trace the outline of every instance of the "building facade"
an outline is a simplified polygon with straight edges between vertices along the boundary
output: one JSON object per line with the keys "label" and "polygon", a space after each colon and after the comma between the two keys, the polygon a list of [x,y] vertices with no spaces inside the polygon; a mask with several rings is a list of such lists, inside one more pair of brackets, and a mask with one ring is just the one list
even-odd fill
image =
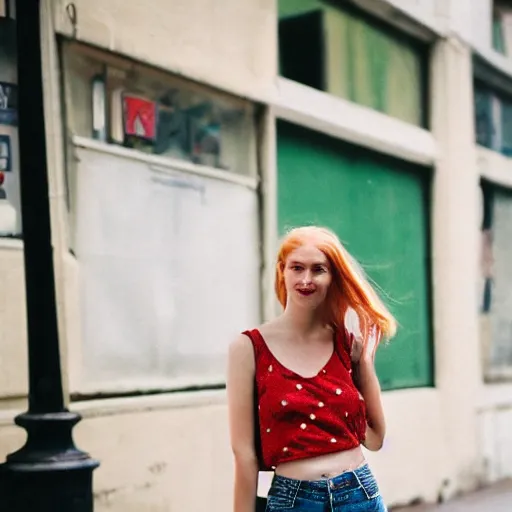
{"label": "building facade", "polygon": [[[77,444],[102,462],[94,477],[97,511],[174,510],[230,510],[232,473],[224,383],[225,354],[230,340],[239,332],[277,314],[273,290],[273,263],[279,237],[291,226],[313,223],[332,227],[383,292],[400,324],[398,337],[379,350],[378,367],[390,432],[381,452],[368,454],[389,505],[438,500],[512,475],[512,441],[505,436],[512,426],[512,138],[512,23],[508,7],[486,0],[431,0],[356,0],[350,1],[288,0],[136,2],[42,0],[43,65],[51,208],[61,346],[67,401],[84,419],[75,430]],[[27,391],[23,243],[19,202],[13,1],[5,0],[0,8],[0,173],[0,455],[10,453],[22,444],[24,432],[13,426],[12,417],[24,408]],[[268,484],[268,475],[261,475],[261,493]]]}

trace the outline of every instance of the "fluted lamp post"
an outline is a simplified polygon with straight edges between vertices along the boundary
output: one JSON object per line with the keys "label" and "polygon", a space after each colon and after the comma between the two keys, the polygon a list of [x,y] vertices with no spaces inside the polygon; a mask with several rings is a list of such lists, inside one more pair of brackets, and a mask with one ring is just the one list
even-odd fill
{"label": "fluted lamp post", "polygon": [[29,386],[28,411],[15,418],[15,423],[27,431],[26,444],[19,450],[9,455],[0,467],[1,494],[0,499],[0,510],[7,512],[91,512],[93,508],[92,475],[98,463],[87,454],[77,449],[72,438],[72,429],[81,418],[78,414],[68,411],[65,406],[63,391],[60,358],[54,272],[53,266],[43,97],[40,24],[40,0],[16,0],[18,73],[18,109],[21,205],[23,233],[28,344]]}

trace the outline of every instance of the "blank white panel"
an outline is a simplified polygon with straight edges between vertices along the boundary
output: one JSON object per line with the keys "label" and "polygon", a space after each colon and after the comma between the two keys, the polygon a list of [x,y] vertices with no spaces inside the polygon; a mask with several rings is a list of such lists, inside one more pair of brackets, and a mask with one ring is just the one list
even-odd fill
{"label": "blank white panel", "polygon": [[239,331],[256,325],[260,318],[260,261],[257,193],[248,187],[208,177],[197,176],[178,170],[158,169],[147,163],[90,149],[76,148],[78,156],[76,250],[81,272],[84,378],[86,383],[126,383],[127,379],[161,379],[191,375],[217,375],[223,372],[227,345]]}

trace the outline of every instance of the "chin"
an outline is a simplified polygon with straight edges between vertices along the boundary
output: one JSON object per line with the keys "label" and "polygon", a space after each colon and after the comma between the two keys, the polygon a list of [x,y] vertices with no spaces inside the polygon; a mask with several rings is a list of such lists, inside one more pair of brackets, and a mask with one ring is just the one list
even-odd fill
{"label": "chin", "polygon": [[306,310],[316,310],[324,304],[324,300],[318,298],[306,297],[299,295],[294,301],[298,306]]}

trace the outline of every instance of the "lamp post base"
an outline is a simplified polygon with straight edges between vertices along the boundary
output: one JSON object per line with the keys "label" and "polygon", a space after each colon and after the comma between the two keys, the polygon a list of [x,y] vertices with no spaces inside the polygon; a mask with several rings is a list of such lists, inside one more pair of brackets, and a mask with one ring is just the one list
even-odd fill
{"label": "lamp post base", "polygon": [[1,509],[7,512],[93,512],[92,472],[100,464],[75,447],[72,437],[72,429],[81,418],[78,414],[65,411],[58,413],[36,414],[27,412],[15,418],[16,423],[27,431],[27,440],[25,445],[18,451],[8,456],[6,462],[0,466],[0,499]]}

